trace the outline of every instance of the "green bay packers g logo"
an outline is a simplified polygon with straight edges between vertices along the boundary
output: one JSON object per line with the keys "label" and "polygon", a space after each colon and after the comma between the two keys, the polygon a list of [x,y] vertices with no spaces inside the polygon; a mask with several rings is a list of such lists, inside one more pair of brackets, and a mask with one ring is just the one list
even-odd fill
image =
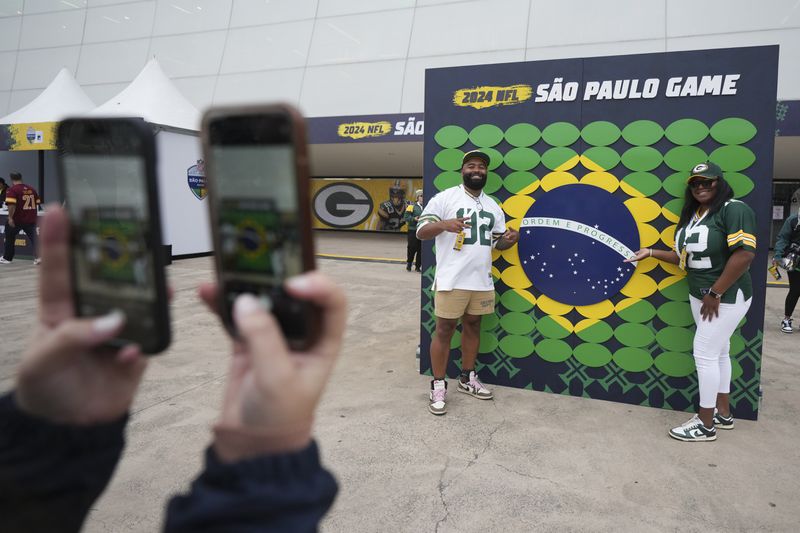
{"label": "green bay packers g logo", "polygon": [[358,225],[365,221],[371,214],[373,210],[373,201],[368,192],[362,188],[353,184],[345,183],[335,183],[324,187],[317,192],[312,203],[315,214],[320,221],[329,226],[336,228],[350,228]]}

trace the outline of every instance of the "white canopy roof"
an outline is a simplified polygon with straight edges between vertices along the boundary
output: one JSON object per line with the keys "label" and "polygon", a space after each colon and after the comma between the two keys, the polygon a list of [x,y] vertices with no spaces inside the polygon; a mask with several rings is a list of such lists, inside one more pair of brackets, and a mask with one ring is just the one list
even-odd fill
{"label": "white canopy roof", "polygon": [[10,124],[44,122],[57,122],[67,117],[72,116],[82,115],[93,109],[95,105],[78,84],[68,69],[62,68],[50,84],[32,101],[18,110],[0,118],[0,124]]}
{"label": "white canopy roof", "polygon": [[153,57],[137,76],[128,86],[115,96],[89,113],[90,116],[126,116],[141,117],[149,123],[198,131],[201,119],[200,112],[182,95],[162,70],[157,60]]}

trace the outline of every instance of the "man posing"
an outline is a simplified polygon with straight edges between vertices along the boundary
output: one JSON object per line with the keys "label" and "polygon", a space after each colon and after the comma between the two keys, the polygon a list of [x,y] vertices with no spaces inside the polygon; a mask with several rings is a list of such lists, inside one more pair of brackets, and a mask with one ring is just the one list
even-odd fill
{"label": "man posing", "polygon": [[492,258],[491,247],[501,250],[509,248],[518,241],[519,233],[512,229],[506,229],[504,213],[498,204],[481,190],[486,185],[489,156],[475,149],[463,156],[461,172],[463,184],[442,191],[432,198],[420,216],[416,235],[421,240],[436,239],[436,273],[434,282],[436,326],[430,349],[431,363],[434,378],[431,383],[429,410],[436,415],[446,414],[446,369],[448,364],[451,339],[460,317],[462,321],[461,350],[462,354],[461,373],[457,390],[479,399],[491,399],[494,395],[478,379],[475,368],[480,338],[481,315],[494,313],[495,295],[491,270]]}
{"label": "man posing", "polygon": [[[0,264],[7,264],[12,262],[15,254],[15,238],[22,229],[28,237],[36,256],[36,227],[38,211],[40,200],[37,192],[31,187],[23,183],[21,174],[13,171],[10,175],[12,183],[6,194],[6,203],[8,207],[8,215],[5,230],[5,247],[3,256],[0,260]],[[32,263],[36,266],[40,261],[37,256]]]}

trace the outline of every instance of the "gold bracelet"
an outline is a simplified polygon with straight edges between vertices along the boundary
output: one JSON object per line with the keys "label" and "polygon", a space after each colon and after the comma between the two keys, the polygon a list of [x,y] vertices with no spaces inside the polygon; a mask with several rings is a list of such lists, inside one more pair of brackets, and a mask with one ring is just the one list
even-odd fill
{"label": "gold bracelet", "polygon": [[651,248],[649,248],[649,257],[652,257],[653,255],[653,249]]}

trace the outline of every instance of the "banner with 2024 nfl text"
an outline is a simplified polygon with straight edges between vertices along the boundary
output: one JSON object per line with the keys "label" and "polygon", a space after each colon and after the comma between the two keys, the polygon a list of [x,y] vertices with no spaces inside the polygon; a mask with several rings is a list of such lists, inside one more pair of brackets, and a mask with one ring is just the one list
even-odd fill
{"label": "banner with 2024 nfl text", "polygon": [[[633,266],[621,260],[639,247],[671,248],[690,168],[708,159],[720,165],[737,198],[752,206],[757,216],[759,243],[751,269],[755,295],[747,316],[731,339],[732,377],[731,403],[738,418],[756,419],[758,411],[775,122],[778,46],[755,47],[456,67],[426,70],[424,185],[425,199],[461,182],[460,166],[463,153],[478,148],[491,155],[486,191],[502,205],[509,226],[520,230],[520,242],[507,251],[494,251],[493,274],[497,296],[495,312],[482,318],[478,368],[484,381],[507,386],[691,412],[697,407],[697,381],[692,352],[694,328],[684,270],[649,258]],[[435,323],[431,288],[436,268],[431,240],[423,245],[420,372],[430,373],[429,346]],[[457,376],[460,354],[460,334],[453,339],[448,375]]]}

